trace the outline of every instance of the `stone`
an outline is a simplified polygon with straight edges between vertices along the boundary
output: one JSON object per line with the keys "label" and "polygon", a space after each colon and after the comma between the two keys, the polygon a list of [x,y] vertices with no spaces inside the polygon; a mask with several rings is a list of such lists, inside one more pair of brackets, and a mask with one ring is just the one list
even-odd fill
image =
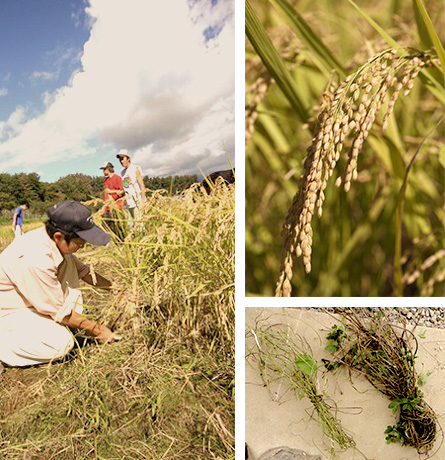
{"label": "stone", "polygon": [[319,456],[314,456],[306,454],[304,451],[296,450],[289,448],[285,447],[276,448],[272,449],[267,452],[262,456],[261,456],[259,460],[324,460]]}

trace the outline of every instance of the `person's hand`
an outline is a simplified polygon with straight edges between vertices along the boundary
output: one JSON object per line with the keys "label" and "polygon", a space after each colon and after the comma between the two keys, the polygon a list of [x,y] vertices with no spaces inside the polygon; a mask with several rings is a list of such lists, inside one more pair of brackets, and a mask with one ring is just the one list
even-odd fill
{"label": "person's hand", "polygon": [[97,324],[94,329],[93,332],[96,338],[106,343],[112,343],[116,341],[121,339],[122,338],[116,335],[106,326],[101,324]]}
{"label": "person's hand", "polygon": [[127,301],[135,303],[138,301],[138,294],[133,292],[129,289],[125,289],[116,287],[117,286],[112,286],[111,288],[114,296],[116,297],[122,295],[124,296]]}

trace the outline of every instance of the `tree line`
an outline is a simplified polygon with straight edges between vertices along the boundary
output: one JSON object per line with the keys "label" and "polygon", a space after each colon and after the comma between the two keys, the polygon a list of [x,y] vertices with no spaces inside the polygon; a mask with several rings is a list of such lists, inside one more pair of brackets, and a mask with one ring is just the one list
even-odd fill
{"label": "tree line", "polygon": [[[30,202],[31,214],[43,214],[47,208],[60,201],[68,200],[85,201],[94,198],[103,198],[104,182],[105,178],[100,176],[90,176],[80,173],[68,175],[53,183],[41,182],[38,173],[21,173],[12,175],[4,173],[0,175],[0,210],[3,215],[24,202]],[[197,174],[180,176],[156,177],[151,178],[146,175],[143,179],[148,192],[163,189],[167,190],[169,194],[174,195],[180,193],[198,181]]]}

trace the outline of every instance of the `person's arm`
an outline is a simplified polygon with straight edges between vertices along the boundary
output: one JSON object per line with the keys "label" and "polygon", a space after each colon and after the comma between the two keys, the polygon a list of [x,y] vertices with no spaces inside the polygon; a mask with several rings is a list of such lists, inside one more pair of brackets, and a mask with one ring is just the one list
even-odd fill
{"label": "person's arm", "polygon": [[118,339],[110,329],[106,326],[102,324],[97,323],[88,319],[84,316],[72,310],[71,314],[67,315],[62,319],[61,324],[77,329],[85,331],[88,335],[93,336],[102,341],[107,343],[111,343]]}
{"label": "person's arm", "polygon": [[106,188],[105,191],[106,192],[110,194],[115,194],[122,195],[123,191],[123,189],[110,189]]}
{"label": "person's arm", "polygon": [[144,203],[146,202],[146,191],[141,172],[139,168],[137,168],[136,171],[136,179],[140,187],[141,191],[141,202]]}
{"label": "person's arm", "polygon": [[111,281],[110,281],[101,275],[97,273],[95,273],[95,281],[92,276],[91,273],[88,273],[81,278],[81,279],[88,284],[92,285],[91,286],[107,288],[111,288],[112,284]]}
{"label": "person's arm", "polygon": [[120,197],[124,195],[124,190],[122,178],[118,175],[114,173],[110,186],[113,188],[105,188],[105,192],[109,193],[110,194],[117,194],[119,198]]}
{"label": "person's arm", "polygon": [[15,230],[17,220],[17,216],[18,216],[17,212],[14,212],[12,224],[12,229]]}

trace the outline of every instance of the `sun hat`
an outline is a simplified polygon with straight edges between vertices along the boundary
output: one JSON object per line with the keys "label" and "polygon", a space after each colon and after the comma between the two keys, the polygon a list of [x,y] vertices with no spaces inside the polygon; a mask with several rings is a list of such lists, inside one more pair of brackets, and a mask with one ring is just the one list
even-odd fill
{"label": "sun hat", "polygon": [[102,169],[103,170],[113,168],[114,170],[114,165],[112,163],[108,162],[104,162],[104,164],[98,169]]}
{"label": "sun hat", "polygon": [[125,156],[129,158],[130,159],[131,157],[129,151],[125,149],[121,149],[116,156],[117,158],[121,158]]}
{"label": "sun hat", "polygon": [[47,210],[47,214],[49,218],[55,225],[59,229],[69,233],[75,233],[86,241],[94,245],[100,246],[104,246],[109,242],[111,237],[96,225],[93,220],[91,212],[86,206],[79,202],[69,200],[57,204]]}

